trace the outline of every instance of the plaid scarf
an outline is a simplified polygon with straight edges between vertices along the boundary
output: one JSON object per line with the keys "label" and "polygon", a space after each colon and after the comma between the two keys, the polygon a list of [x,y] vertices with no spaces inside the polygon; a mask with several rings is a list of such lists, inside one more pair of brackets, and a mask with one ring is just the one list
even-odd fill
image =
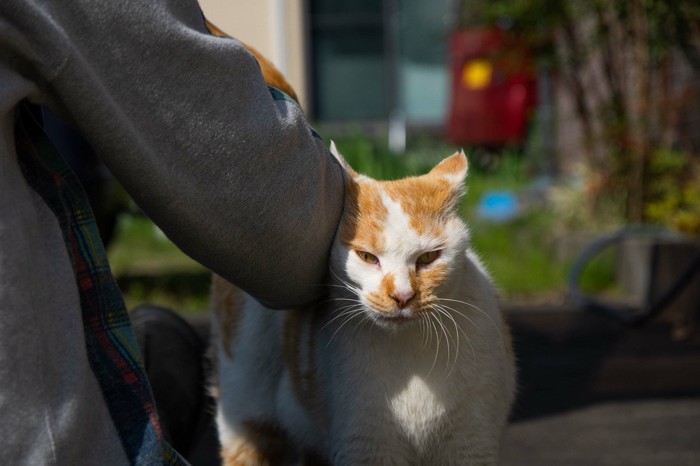
{"label": "plaid scarf", "polygon": [[80,298],[85,341],[90,366],[97,380],[128,459],[135,465],[187,465],[185,461],[163,440],[155,404],[121,294],[112,275],[89,202],[76,176],[53,146],[28,104],[22,103],[19,108],[15,128],[15,137],[18,159],[27,182],[43,199],[57,218],[72,265]]}

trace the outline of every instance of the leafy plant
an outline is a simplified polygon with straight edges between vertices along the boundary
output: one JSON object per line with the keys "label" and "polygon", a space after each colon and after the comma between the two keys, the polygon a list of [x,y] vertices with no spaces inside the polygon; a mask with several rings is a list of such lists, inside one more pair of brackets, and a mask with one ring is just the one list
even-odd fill
{"label": "leafy plant", "polygon": [[651,188],[652,165],[655,152],[672,148],[677,141],[674,137],[674,117],[684,103],[682,99],[673,99],[673,82],[669,76],[679,60],[700,70],[700,4],[695,0],[593,0],[584,2],[571,0],[493,0],[477,2],[464,0],[465,10],[474,13],[474,4],[480,5],[480,15],[485,22],[508,28],[512,35],[528,42],[542,63],[555,71],[571,96],[583,136],[583,150],[593,171],[601,175],[604,182],[596,196],[611,194],[624,202],[626,219],[631,222],[649,221],[646,205],[657,202],[655,190]]}
{"label": "leafy plant", "polygon": [[650,165],[650,170],[653,176],[650,188],[653,194],[654,201],[650,202],[646,205],[646,213],[649,219],[660,224],[688,234],[700,235],[700,162],[686,154],[670,150],[660,150],[655,152]]}

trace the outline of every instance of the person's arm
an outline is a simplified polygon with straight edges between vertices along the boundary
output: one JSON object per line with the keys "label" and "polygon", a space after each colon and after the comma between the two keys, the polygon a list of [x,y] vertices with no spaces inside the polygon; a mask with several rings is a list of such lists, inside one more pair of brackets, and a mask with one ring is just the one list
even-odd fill
{"label": "person's arm", "polygon": [[326,271],[327,256],[342,208],[342,174],[320,139],[314,136],[296,103],[275,99],[264,83],[255,59],[235,40],[215,37],[208,33],[198,5],[193,1],[144,0],[36,2],[5,0],[0,8],[0,46],[6,49],[0,57],[8,64],[32,74],[41,91],[33,98],[72,120],[137,203],[181,249],[198,261],[272,307],[298,305],[314,299],[323,290],[319,285]]}

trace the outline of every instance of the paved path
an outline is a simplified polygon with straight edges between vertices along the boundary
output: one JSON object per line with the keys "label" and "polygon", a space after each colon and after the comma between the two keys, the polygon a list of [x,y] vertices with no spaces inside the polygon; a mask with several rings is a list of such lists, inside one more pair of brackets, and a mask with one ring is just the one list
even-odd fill
{"label": "paved path", "polygon": [[700,463],[700,398],[676,399],[602,402],[568,411],[514,423],[509,427],[504,440],[501,465],[506,466],[540,465],[569,466],[696,466]]}
{"label": "paved path", "polygon": [[653,465],[668,466],[700,465],[700,334],[684,342],[672,342],[668,326],[658,322],[639,328],[621,326],[605,318],[585,312],[553,310],[539,312],[528,310],[508,313],[514,332],[519,360],[521,389],[513,420],[505,436],[502,454],[502,465],[573,466],[649,466]]}

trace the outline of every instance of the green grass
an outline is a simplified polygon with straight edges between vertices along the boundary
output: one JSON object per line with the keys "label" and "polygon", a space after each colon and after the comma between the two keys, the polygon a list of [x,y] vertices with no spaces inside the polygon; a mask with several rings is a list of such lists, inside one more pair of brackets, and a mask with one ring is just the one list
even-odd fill
{"label": "green grass", "polygon": [[121,289],[129,311],[143,303],[168,307],[181,312],[196,312],[206,309],[208,302],[209,274],[205,268],[188,257],[163,235],[148,218],[139,214],[121,214],[114,239],[107,248],[107,252],[113,272]]}
{"label": "green grass", "polygon": [[117,276],[125,274],[133,274],[146,275],[160,273],[164,270],[175,272],[189,272],[205,270],[202,266],[198,264],[183,253],[146,217],[141,214],[127,214],[120,216],[114,241],[109,245],[108,254],[113,273]]}
{"label": "green grass", "polygon": [[490,223],[478,221],[469,221],[472,234],[472,243],[474,250],[478,253],[502,294],[506,298],[521,298],[540,294],[563,293],[566,279],[567,265],[554,260],[552,256],[550,235],[548,225],[554,220],[546,214],[538,212],[504,223]]}
{"label": "green grass", "polygon": [[611,294],[615,292],[620,293],[619,286],[616,277],[616,268],[619,251],[615,248],[609,248],[592,258],[582,272],[580,277],[579,284],[581,291],[588,293],[597,293],[604,292]]}
{"label": "green grass", "polygon": [[412,141],[411,146],[406,153],[399,155],[391,153],[385,140],[371,139],[358,133],[352,133],[332,138],[340,152],[346,160],[357,172],[362,173],[377,179],[388,180],[418,175],[425,173],[441,160],[454,153],[457,149],[434,141],[422,139]]}

